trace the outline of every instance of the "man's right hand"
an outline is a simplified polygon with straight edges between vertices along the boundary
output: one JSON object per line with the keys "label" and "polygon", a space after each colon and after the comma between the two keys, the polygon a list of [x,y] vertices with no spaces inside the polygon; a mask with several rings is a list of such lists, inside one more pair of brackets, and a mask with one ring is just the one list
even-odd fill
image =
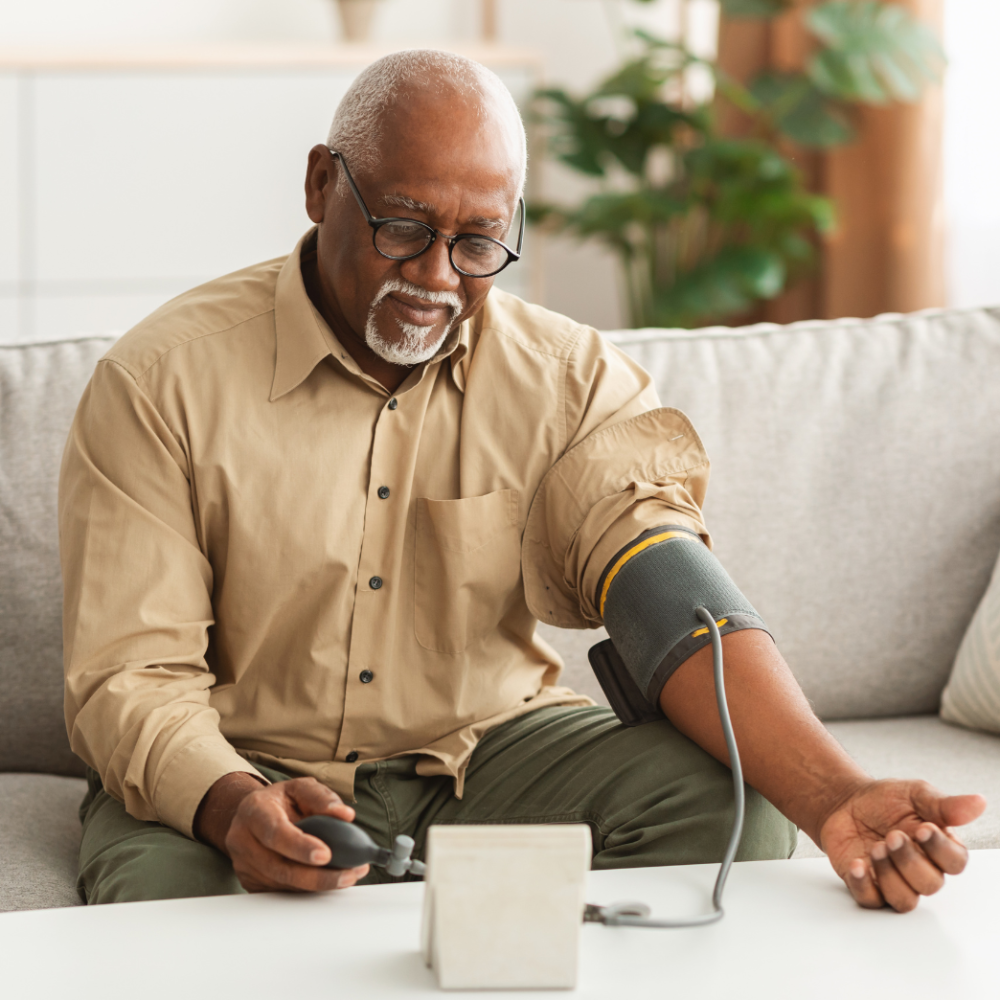
{"label": "man's right hand", "polygon": [[194,830],[196,836],[227,854],[242,885],[249,892],[281,890],[288,891],[323,891],[351,886],[368,873],[368,866],[345,870],[322,868],[330,859],[330,850],[323,842],[299,830],[294,823],[307,816],[321,814],[352,822],[356,813],[338,795],[313,778],[301,778],[265,785],[247,773],[234,772],[216,781],[202,800],[195,819]]}

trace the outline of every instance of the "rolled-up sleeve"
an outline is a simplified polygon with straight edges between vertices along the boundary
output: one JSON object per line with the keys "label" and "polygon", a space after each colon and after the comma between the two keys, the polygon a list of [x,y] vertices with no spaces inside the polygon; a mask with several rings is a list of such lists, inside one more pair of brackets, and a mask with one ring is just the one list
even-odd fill
{"label": "rolled-up sleeve", "polygon": [[615,553],[645,530],[669,523],[689,527],[711,543],[701,512],[709,477],[709,462],[700,439],[687,417],[678,410],[661,407],[648,373],[595,334],[581,342],[567,369],[568,426],[575,428],[565,452],[545,476],[531,504],[522,543],[522,567],[527,605],[537,619],[563,628],[587,628],[602,624],[596,604],[596,589],[600,575]]}
{"label": "rolled-up sleeve", "polygon": [[105,787],[136,819],[160,821],[191,837],[195,812],[205,793],[219,777],[235,771],[256,772],[220,734],[218,713],[209,705],[209,691],[215,680],[205,659],[212,615],[212,569],[198,542],[184,440],[168,426],[132,374],[114,360],[101,361],[81,401],[64,453],[60,479],[59,518],[64,597],[65,714],[72,750],[99,772]]}

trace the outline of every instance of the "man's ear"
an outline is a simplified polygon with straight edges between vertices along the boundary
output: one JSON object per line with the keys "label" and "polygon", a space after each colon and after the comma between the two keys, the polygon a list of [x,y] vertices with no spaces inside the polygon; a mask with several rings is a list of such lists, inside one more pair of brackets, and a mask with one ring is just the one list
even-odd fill
{"label": "man's ear", "polygon": [[317,145],[310,150],[305,181],[305,202],[307,213],[312,222],[318,224],[324,221],[326,202],[331,186],[336,182],[334,160],[325,145]]}

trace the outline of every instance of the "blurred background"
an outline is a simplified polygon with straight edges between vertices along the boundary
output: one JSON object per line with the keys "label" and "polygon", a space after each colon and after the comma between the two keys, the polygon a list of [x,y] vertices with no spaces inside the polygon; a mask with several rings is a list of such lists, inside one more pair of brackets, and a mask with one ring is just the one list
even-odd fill
{"label": "blurred background", "polygon": [[357,72],[386,51],[418,46],[454,49],[486,63],[504,78],[529,120],[531,218],[525,258],[502,275],[505,288],[599,328],[791,320],[1000,303],[1000,119],[999,2],[991,0],[405,0],[0,0],[0,343],[122,332],[168,298],[216,275],[289,252],[308,225],[301,189],[307,151],[324,137],[338,101]]}

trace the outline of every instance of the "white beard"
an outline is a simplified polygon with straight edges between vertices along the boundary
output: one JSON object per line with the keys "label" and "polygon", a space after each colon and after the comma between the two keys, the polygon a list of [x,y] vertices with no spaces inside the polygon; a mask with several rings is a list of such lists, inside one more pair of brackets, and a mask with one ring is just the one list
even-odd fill
{"label": "white beard", "polygon": [[[435,355],[463,308],[459,295],[452,292],[430,292],[402,279],[390,278],[385,281],[374,298],[370,307],[365,328],[365,340],[370,349],[385,361],[402,366],[412,366],[427,361]],[[375,318],[376,309],[389,294],[398,291],[430,303],[448,305],[451,314],[440,335],[428,341],[427,337],[432,327],[420,326],[397,319],[396,323],[404,334],[399,342],[390,342],[378,331]]]}

